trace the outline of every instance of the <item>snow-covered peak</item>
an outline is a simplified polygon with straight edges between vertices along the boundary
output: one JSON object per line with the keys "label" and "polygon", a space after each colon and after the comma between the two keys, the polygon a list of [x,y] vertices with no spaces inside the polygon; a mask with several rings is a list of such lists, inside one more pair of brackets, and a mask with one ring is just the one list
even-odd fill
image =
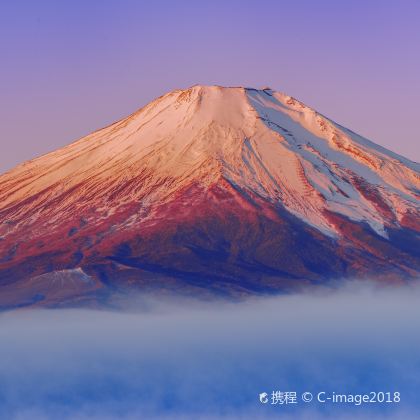
{"label": "snow-covered peak", "polygon": [[[158,204],[172,200],[178,192],[193,184],[208,187],[224,179],[239,189],[283,207],[304,221],[331,236],[339,235],[337,229],[327,216],[328,212],[339,213],[353,220],[368,223],[376,232],[386,237],[386,226],[397,226],[408,213],[417,213],[420,186],[419,165],[393,153],[346,129],[292,97],[268,88],[259,89],[197,85],[187,89],[173,91],[157,99],[128,117],[93,133],[63,148],[18,166],[0,177],[0,215],[13,223],[0,226],[0,236],[5,236],[15,229],[36,223],[48,214],[47,225],[71,216],[71,211],[84,211],[90,209],[92,218],[105,218],[130,202],[139,201],[150,211]],[[132,224],[144,215],[130,215]]]}

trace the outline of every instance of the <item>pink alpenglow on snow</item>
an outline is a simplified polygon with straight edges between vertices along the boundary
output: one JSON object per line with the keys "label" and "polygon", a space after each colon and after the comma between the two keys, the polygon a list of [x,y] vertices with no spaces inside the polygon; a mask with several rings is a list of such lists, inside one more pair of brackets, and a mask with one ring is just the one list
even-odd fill
{"label": "pink alpenglow on snow", "polygon": [[47,305],[100,304],[113,299],[122,290],[129,288],[152,291],[164,289],[184,293],[239,295],[272,292],[345,278],[371,276],[384,280],[399,281],[414,278],[419,272],[419,215],[420,165],[389,151],[343,127],[290,96],[267,88],[260,90],[240,87],[194,86],[188,89],[173,91],[157,99],[128,117],[93,133],[63,148],[20,165],[0,177],[0,275],[1,305]]}

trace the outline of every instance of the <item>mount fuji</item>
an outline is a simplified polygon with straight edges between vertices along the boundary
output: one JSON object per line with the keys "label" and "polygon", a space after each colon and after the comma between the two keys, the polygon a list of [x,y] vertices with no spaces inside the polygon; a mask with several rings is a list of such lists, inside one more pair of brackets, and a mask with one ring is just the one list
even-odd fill
{"label": "mount fuji", "polygon": [[274,90],[197,85],[185,90],[175,90],[157,99],[128,117],[56,151],[24,163],[0,176],[0,308],[12,308],[26,306],[117,306],[134,293],[178,293],[201,297],[224,296],[231,298],[283,292],[348,279],[368,279],[396,283],[414,281],[420,273],[420,165],[390,151],[343,127],[294,98]]}

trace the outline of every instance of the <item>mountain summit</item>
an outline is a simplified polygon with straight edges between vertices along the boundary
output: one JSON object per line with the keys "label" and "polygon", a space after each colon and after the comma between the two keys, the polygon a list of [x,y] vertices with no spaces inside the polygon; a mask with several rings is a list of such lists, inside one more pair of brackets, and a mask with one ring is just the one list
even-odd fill
{"label": "mountain summit", "polygon": [[418,275],[420,270],[419,165],[379,146],[332,121],[294,98],[267,88],[262,90],[238,87],[196,86],[166,94],[124,119],[89,135],[63,148],[18,166],[0,177],[0,306],[100,304],[112,304],[115,294],[129,294],[133,291],[177,291],[190,294],[220,294],[232,296],[273,292],[345,278],[376,278],[388,281],[408,280]]}

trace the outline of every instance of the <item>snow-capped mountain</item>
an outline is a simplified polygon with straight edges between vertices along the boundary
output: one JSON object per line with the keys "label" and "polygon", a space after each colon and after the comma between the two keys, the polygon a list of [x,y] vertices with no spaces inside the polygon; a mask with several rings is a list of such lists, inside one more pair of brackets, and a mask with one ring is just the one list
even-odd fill
{"label": "snow-capped mountain", "polygon": [[124,119],[89,135],[63,148],[23,164],[0,176],[0,292],[0,305],[21,305],[39,302],[54,305],[69,301],[104,301],[114,290],[175,290],[190,293],[214,292],[231,295],[276,291],[305,284],[344,278],[375,277],[385,280],[404,280],[416,277],[420,269],[420,220],[419,215],[420,165],[387,150],[341,126],[290,96],[268,89],[226,88],[215,86],[195,86],[189,89],[170,92]]}

